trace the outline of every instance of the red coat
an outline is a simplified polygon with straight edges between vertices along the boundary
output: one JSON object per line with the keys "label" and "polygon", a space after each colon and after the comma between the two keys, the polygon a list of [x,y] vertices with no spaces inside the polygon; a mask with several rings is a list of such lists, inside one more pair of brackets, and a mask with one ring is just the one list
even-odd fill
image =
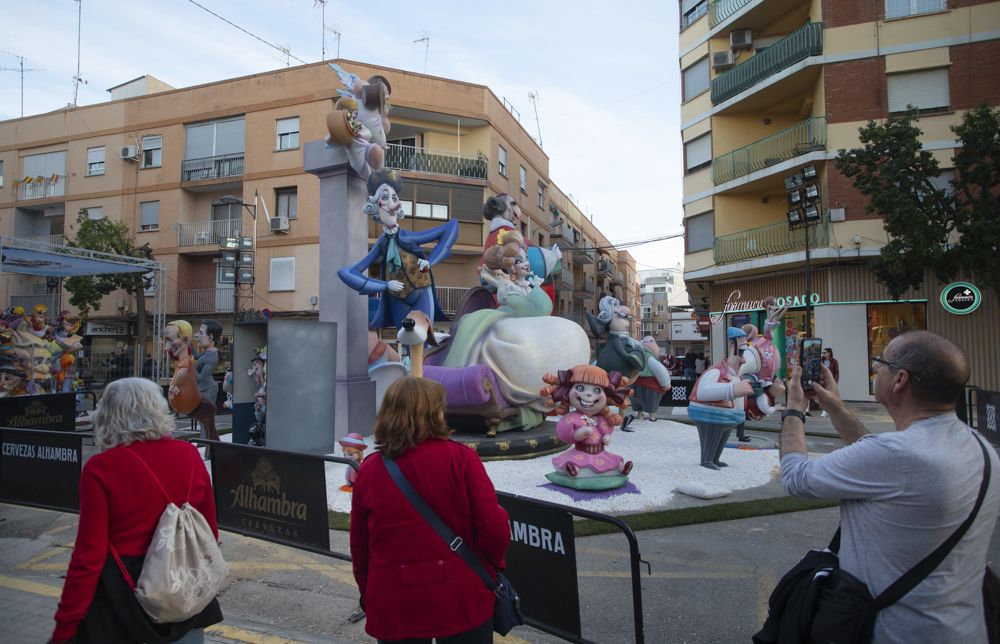
{"label": "red coat", "polygon": [[51,640],[66,641],[72,638],[89,607],[108,554],[110,541],[121,556],[144,556],[166,503],[163,493],[144,466],[124,450],[129,450],[144,460],[157,476],[175,504],[180,505],[186,500],[203,514],[217,539],[216,515],[211,481],[198,450],[187,442],[166,438],[116,447],[92,456],[83,467],[80,483],[80,511],[77,537],[55,618],[56,627]]}
{"label": "red coat", "polygon": [[[491,617],[496,598],[478,575],[463,561],[419,515],[390,477],[378,452],[365,459],[357,476],[352,499],[350,542],[354,573],[366,613],[366,633],[380,640],[443,637],[465,632],[485,623]],[[511,538],[507,513],[497,502],[495,490],[474,450],[449,440],[430,439],[396,458],[402,473],[425,501],[480,557],[489,572],[504,569],[504,554]]]}

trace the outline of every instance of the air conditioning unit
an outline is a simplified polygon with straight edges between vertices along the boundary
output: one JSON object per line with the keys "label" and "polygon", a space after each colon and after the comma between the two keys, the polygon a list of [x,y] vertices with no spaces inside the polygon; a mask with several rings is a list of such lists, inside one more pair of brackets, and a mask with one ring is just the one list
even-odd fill
{"label": "air conditioning unit", "polygon": [[734,62],[734,58],[732,50],[724,50],[726,51],[712,52],[712,68],[717,71],[732,67]]}
{"label": "air conditioning unit", "polygon": [[753,47],[752,31],[749,29],[742,29],[740,30],[735,30],[730,33],[730,45],[732,49],[749,49]]}
{"label": "air conditioning unit", "polygon": [[278,232],[287,233],[289,229],[289,218],[286,216],[276,216],[270,220],[270,230],[273,232]]}
{"label": "air conditioning unit", "polygon": [[139,151],[138,146],[134,145],[123,146],[120,150],[120,160],[129,160],[133,161],[138,160],[139,155]]}

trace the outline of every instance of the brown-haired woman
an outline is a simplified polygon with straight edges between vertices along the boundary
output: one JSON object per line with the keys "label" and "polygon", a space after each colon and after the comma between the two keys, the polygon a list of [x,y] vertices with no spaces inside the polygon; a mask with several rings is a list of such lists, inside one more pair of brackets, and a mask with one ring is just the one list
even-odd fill
{"label": "brown-haired woman", "polygon": [[504,568],[504,556],[510,537],[507,513],[498,504],[494,487],[474,451],[449,439],[450,432],[445,421],[445,389],[440,383],[420,378],[407,377],[394,382],[386,391],[375,426],[376,453],[363,461],[353,491],[350,539],[354,573],[360,592],[360,601],[367,614],[366,632],[381,642],[421,640],[455,643],[492,642],[492,615],[496,597],[466,562],[456,555],[402,494],[387,471],[382,457],[393,458],[408,481],[438,516],[470,546],[491,573]]}

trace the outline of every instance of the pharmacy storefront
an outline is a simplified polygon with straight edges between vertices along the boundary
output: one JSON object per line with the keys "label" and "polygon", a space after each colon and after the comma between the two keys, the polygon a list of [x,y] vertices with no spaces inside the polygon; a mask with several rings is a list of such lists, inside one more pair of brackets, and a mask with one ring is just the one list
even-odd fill
{"label": "pharmacy storefront", "polygon": [[809,336],[822,338],[824,348],[831,348],[840,368],[839,388],[843,399],[853,401],[873,400],[873,375],[870,369],[871,358],[878,356],[892,339],[909,330],[926,329],[949,338],[965,348],[972,364],[971,384],[993,390],[1000,390],[1000,342],[995,341],[1000,316],[993,292],[981,292],[972,281],[941,284],[928,274],[923,289],[907,291],[899,301],[891,300],[885,288],[877,282],[866,265],[814,268],[811,281],[811,329],[806,327],[806,293],[804,272],[785,272],[711,284],[710,296],[712,356],[725,355],[725,328],[752,324],[763,330],[765,297],[772,296],[789,307],[782,324],[773,334],[774,343],[783,353],[785,370],[797,363],[800,339]]}

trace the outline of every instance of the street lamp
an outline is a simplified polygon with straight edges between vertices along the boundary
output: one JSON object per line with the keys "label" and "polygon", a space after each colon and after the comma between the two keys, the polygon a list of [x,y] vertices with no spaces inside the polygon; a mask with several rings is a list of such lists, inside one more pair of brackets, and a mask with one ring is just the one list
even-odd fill
{"label": "street lamp", "polygon": [[818,184],[818,174],[814,165],[804,166],[798,173],[784,178],[783,182],[788,194],[787,220],[790,231],[803,228],[805,232],[806,276],[805,307],[806,305],[805,326],[808,337],[812,337],[811,314],[811,260],[809,240],[809,225],[821,221],[820,208],[821,195]]}

